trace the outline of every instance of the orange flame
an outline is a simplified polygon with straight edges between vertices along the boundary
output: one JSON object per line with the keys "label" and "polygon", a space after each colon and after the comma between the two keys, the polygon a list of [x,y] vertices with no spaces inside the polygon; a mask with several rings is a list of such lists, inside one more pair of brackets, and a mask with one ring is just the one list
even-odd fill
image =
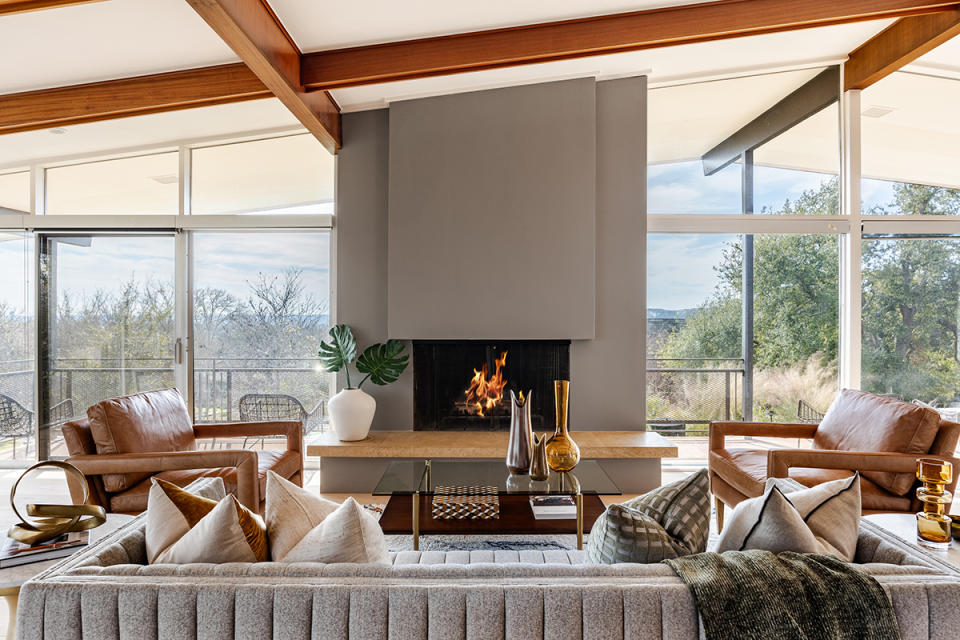
{"label": "orange flame", "polygon": [[502,370],[505,364],[508,351],[503,351],[500,356],[495,362],[496,369],[494,375],[488,379],[488,368],[484,363],[481,370],[474,369],[474,374],[465,393],[467,410],[471,415],[485,416],[485,412],[499,406],[502,402],[503,394],[507,381],[503,376]]}

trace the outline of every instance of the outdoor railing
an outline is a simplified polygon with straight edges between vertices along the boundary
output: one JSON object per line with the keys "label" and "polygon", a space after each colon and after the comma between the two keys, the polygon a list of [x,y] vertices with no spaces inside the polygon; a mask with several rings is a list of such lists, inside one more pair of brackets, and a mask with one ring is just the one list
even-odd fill
{"label": "outdoor railing", "polygon": [[[228,422],[240,420],[239,401],[244,394],[285,394],[298,398],[308,415],[308,429],[324,428],[321,420],[325,412],[317,408],[329,395],[330,377],[322,372],[316,358],[231,358],[196,358],[194,362],[194,408],[196,422]],[[82,414],[87,408],[102,399],[174,385],[173,360],[161,358],[117,359],[64,358],[55,360],[47,375],[51,404],[69,399],[73,401],[74,411]],[[29,410],[34,411],[34,373],[32,360],[0,361],[0,393],[11,397]],[[0,446],[0,458],[8,457]]]}
{"label": "outdoor railing", "polygon": [[668,436],[708,434],[709,421],[738,419],[742,416],[744,361],[739,358],[648,358],[647,363],[647,419],[648,429]]}

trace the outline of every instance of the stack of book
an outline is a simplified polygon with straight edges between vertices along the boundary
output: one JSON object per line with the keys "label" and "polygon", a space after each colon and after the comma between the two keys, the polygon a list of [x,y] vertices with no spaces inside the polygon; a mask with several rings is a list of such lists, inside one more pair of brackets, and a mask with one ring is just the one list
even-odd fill
{"label": "stack of book", "polygon": [[66,557],[74,553],[89,543],[89,531],[67,533],[49,541],[32,546],[19,542],[11,538],[6,538],[0,551],[0,570],[20,565],[51,560]]}
{"label": "stack of book", "polygon": [[533,496],[529,499],[535,519],[576,519],[576,505],[572,496],[564,495],[545,495],[543,496]]}

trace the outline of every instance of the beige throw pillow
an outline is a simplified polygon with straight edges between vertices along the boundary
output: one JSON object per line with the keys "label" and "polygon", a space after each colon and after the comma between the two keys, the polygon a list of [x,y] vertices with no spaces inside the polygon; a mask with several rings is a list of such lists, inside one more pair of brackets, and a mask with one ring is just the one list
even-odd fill
{"label": "beige throw pillow", "polygon": [[265,527],[260,517],[242,506],[232,494],[218,501],[195,495],[161,479],[155,479],[149,494],[145,530],[147,557],[149,564],[225,563],[230,562],[254,562],[267,560],[267,536]]}
{"label": "beige throw pillow", "polygon": [[768,480],[764,496],[743,501],[731,513],[720,536],[716,549],[717,553],[755,549],[776,552],[787,551],[829,554],[849,562],[854,559],[859,531],[861,508],[859,475],[824,483],[811,488],[797,490],[774,479]]}
{"label": "beige throw pillow", "polygon": [[389,563],[389,556],[384,535],[376,519],[351,497],[341,504],[324,499],[286,480],[271,471],[267,476],[265,515],[268,533],[271,541],[271,557],[275,562],[369,563]]}

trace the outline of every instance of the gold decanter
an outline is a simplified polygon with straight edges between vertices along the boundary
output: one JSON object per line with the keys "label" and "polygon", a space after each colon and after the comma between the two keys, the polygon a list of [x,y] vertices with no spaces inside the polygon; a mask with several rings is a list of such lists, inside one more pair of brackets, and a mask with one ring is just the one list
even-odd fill
{"label": "gold decanter", "polygon": [[572,470],[580,462],[580,451],[578,446],[569,435],[567,423],[568,411],[569,381],[565,380],[555,380],[556,432],[546,444],[547,465],[554,471],[563,472]]}

